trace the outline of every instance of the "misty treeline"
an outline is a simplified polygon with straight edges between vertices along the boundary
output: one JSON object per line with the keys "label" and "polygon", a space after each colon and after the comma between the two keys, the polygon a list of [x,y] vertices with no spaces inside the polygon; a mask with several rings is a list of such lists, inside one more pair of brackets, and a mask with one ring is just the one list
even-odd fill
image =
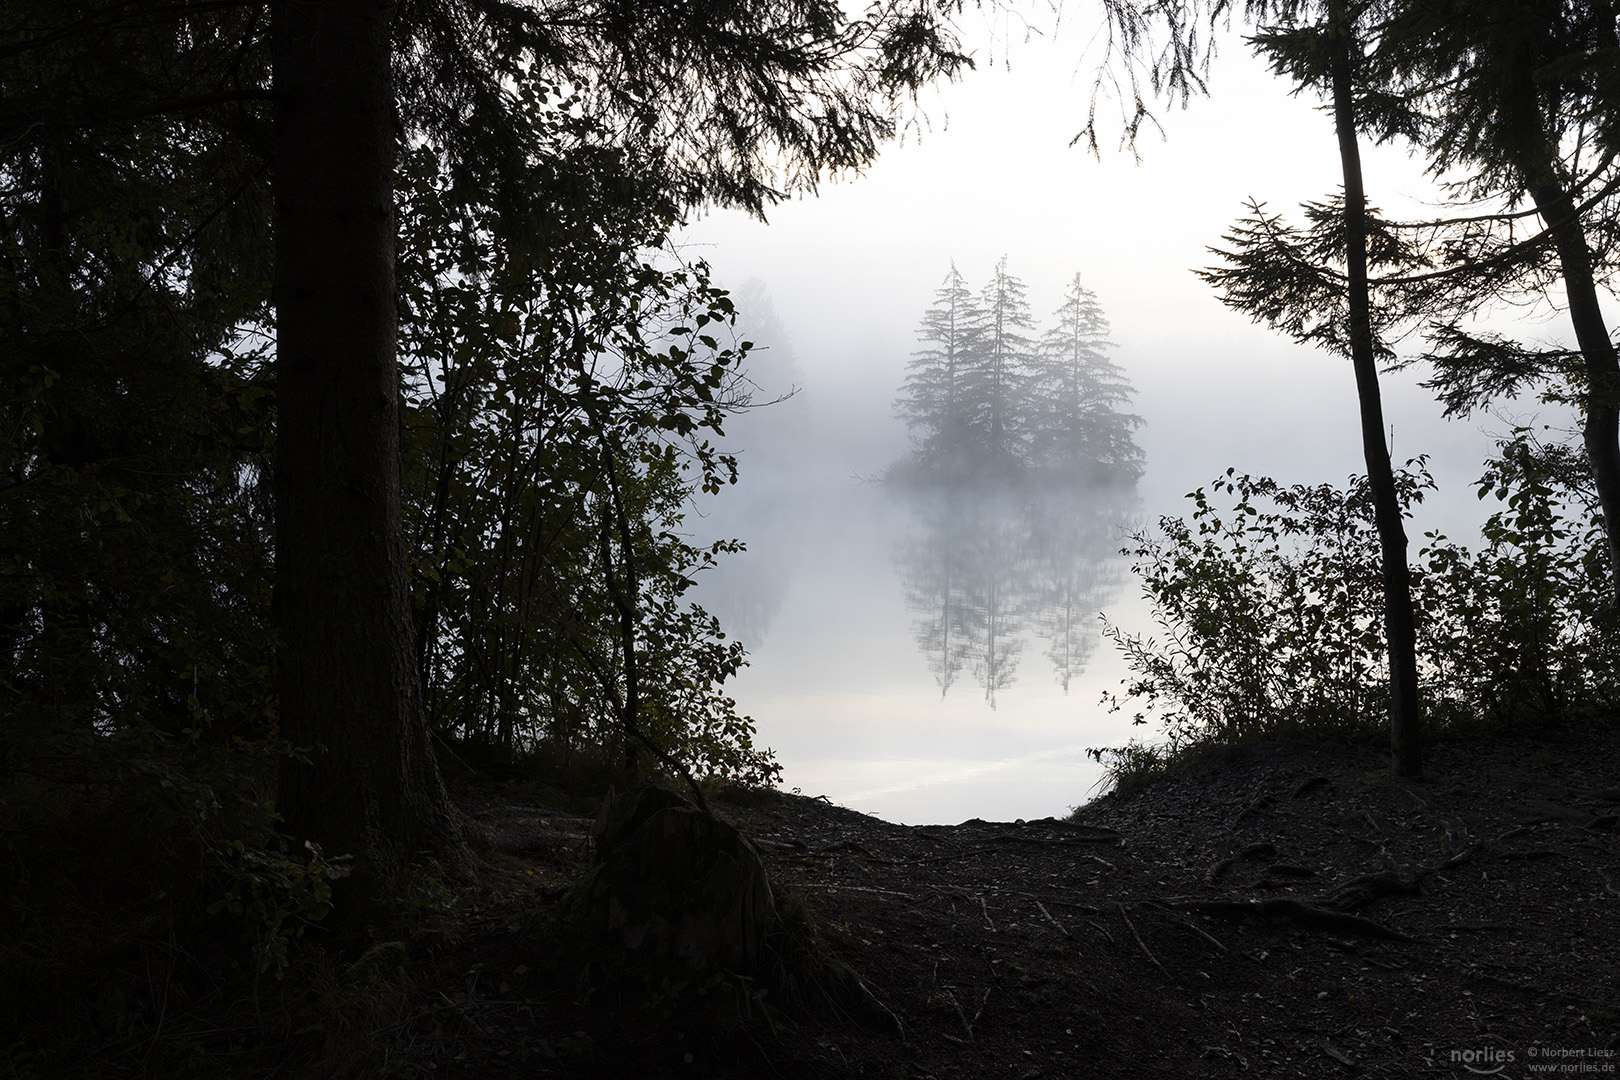
{"label": "misty treeline", "polygon": [[1077,485],[1132,485],[1141,475],[1144,457],[1132,438],[1142,420],[1122,410],[1134,394],[1121,369],[1108,358],[1108,324],[1095,295],[1075,275],[1044,332],[1036,324],[1023,282],[1009,272],[1004,256],[983,288],[975,293],[953,264],[916,332],[923,347],[914,354],[894,409],[911,431],[911,456],[890,469],[891,481],[959,482],[1020,477]]}
{"label": "misty treeline", "polygon": [[908,606],[916,616],[914,638],[944,698],[965,671],[984,691],[985,700],[994,708],[997,693],[1015,682],[1026,645],[1032,639],[1041,649],[1058,684],[1067,692],[1072,678],[1080,676],[1102,638],[1096,612],[1118,591],[1123,574],[1113,557],[1128,506],[1093,493],[1023,488],[992,494],[943,485],[913,494],[914,530],[894,554]]}
{"label": "misty treeline", "polygon": [[[1213,489],[1236,500],[1219,514],[1199,491],[1193,527],[1174,517],[1136,539],[1141,572],[1166,637],[1157,641],[1116,634],[1139,675],[1128,689],[1168,723],[1172,747],[1294,727],[1358,727],[1387,716],[1396,773],[1420,772],[1423,740],[1453,725],[1614,715],[1616,591],[1620,586],[1620,364],[1601,306],[1613,288],[1620,205],[1620,41],[1611,4],[1589,0],[1262,0],[1245,6],[1251,45],[1294,92],[1315,92],[1334,121],[1343,188],[1305,207],[1299,225],[1253,201],[1202,274],[1229,307],[1353,364],[1368,474],[1348,491],[1282,488],[1267,480],[1224,478]],[[1579,445],[1513,434],[1486,468],[1479,493],[1503,500],[1475,553],[1431,539],[1411,565],[1405,523],[1420,480],[1392,468],[1380,396],[1378,368],[1422,363],[1447,416],[1465,416],[1529,398],[1577,413]],[[1131,71],[1184,101],[1200,88],[1227,5],[1192,2],[1123,7]],[[1370,208],[1359,151],[1364,141],[1401,143],[1423,159],[1449,205],[1420,220],[1398,221]],[[1560,311],[1575,344],[1515,341],[1487,320],[1508,308],[1542,303]],[[1159,753],[1135,746],[1115,759],[1127,771]],[[1150,117],[1138,93],[1128,135]],[[1416,336],[1427,348],[1401,356],[1395,345]]]}

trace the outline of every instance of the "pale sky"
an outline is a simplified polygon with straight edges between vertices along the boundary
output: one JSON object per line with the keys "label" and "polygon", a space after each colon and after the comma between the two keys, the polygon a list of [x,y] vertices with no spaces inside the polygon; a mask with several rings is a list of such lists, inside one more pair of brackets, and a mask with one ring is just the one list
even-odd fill
{"label": "pale sky", "polygon": [[[762,277],[793,340],[809,386],[846,385],[884,413],[914,345],[914,327],[953,260],[976,287],[1005,253],[1012,272],[1026,281],[1037,318],[1050,314],[1076,270],[1097,294],[1114,327],[1115,355],[1141,392],[1137,407],[1150,424],[1142,440],[1161,479],[1175,462],[1241,465],[1288,444],[1300,479],[1338,479],[1361,466],[1353,383],[1348,364],[1291,342],[1224,308],[1191,270],[1211,263],[1209,252],[1252,196],[1292,215],[1299,202],[1330,195],[1340,183],[1332,118],[1257,62],[1235,33],[1223,38],[1206,99],[1160,113],[1166,135],[1144,134],[1139,162],[1105,144],[1101,162],[1067,143],[1083,122],[1090,81],[1089,63],[1078,58],[1091,28],[1082,13],[1073,13],[1054,39],[1015,44],[1010,70],[997,61],[922,97],[929,127],[889,146],[865,175],[826,184],[819,195],[776,207],[767,226],[738,213],[715,213],[693,223],[683,235],[687,254],[708,258],[724,282]],[[1387,379],[1397,458],[1428,450],[1439,469],[1472,479],[1489,442],[1477,434],[1482,421],[1441,424],[1431,398],[1409,377]],[[1415,213],[1435,195],[1419,166],[1400,149],[1364,147],[1367,190],[1375,207]],[[1534,336],[1558,336],[1563,327],[1544,313]]]}

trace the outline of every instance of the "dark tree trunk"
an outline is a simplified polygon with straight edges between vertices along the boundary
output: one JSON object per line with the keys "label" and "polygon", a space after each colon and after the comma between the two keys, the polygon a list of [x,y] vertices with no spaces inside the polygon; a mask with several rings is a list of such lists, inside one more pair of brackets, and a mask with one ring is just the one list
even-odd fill
{"label": "dark tree trunk", "polygon": [[1606,328],[1594,276],[1591,249],[1573,198],[1558,174],[1556,145],[1549,137],[1536,76],[1539,59],[1537,50],[1527,45],[1513,56],[1512,73],[1499,111],[1506,119],[1514,163],[1524,188],[1553,237],[1565,286],[1570,318],[1587,376],[1583,438],[1602,512],[1611,574],[1611,604],[1620,609],[1620,518],[1620,359]]}
{"label": "dark tree trunk", "polygon": [[277,678],[282,736],[302,752],[281,769],[279,807],[291,834],[319,843],[329,855],[352,854],[361,880],[373,880],[424,848],[461,866],[468,858],[461,823],[448,798],[432,754],[422,709],[402,537],[392,186],[396,138],[390,71],[390,6],[371,0],[282,1],[273,8],[277,353],[276,560],[274,619],[278,637]]}
{"label": "dark tree trunk", "polygon": [[1589,244],[1570,194],[1551,177],[1527,185],[1539,213],[1553,232],[1568,302],[1569,314],[1587,374],[1587,395],[1583,438],[1602,512],[1611,574],[1611,604],[1620,609],[1620,549],[1620,513],[1620,359],[1606,328],[1595,281]]}
{"label": "dark tree trunk", "polygon": [[1380,538],[1384,600],[1384,618],[1389,666],[1392,769],[1399,776],[1417,776],[1422,770],[1421,718],[1419,709],[1413,607],[1403,519],[1386,442],[1371,324],[1366,253],[1365,200],[1353,103],[1351,58],[1352,34],[1342,3],[1331,5],[1334,40],[1332,64],[1333,100],[1344,184],[1347,278],[1352,358],[1358,392],[1364,455],[1374,499],[1375,522]]}

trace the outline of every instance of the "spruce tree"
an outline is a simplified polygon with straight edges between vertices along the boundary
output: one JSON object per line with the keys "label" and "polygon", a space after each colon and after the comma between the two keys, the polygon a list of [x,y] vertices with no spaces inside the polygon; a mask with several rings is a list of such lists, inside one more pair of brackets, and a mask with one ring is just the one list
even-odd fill
{"label": "spruce tree", "polygon": [[971,428],[979,471],[986,475],[1004,475],[1014,471],[1027,461],[1027,422],[1025,412],[1030,374],[1035,365],[1036,344],[1031,335],[1035,327],[1023,282],[1009,273],[1004,255],[978,298],[983,327],[969,356],[965,383],[973,404]]}
{"label": "spruce tree", "polygon": [[1365,6],[1330,0],[1325,5],[1289,5],[1287,17],[1263,29],[1252,41],[1279,74],[1287,75],[1301,88],[1316,88],[1331,104],[1341,162],[1343,197],[1334,204],[1308,207],[1318,227],[1306,239],[1281,228],[1255,205],[1250,224],[1229,235],[1237,250],[1220,253],[1228,267],[1204,271],[1202,276],[1221,291],[1222,301],[1303,341],[1321,344],[1350,359],[1356,380],[1362,441],[1382,555],[1383,619],[1389,668],[1389,710],[1393,772],[1407,776],[1421,773],[1421,715],[1418,694],[1414,615],[1407,538],[1384,427],[1377,359],[1390,354],[1377,329],[1391,317],[1372,302],[1369,262],[1403,256],[1371,242],[1385,238],[1365,199],[1359,147],[1367,84]]}
{"label": "spruce tree", "polygon": [[1031,463],[1054,477],[1083,482],[1133,483],[1142,473],[1142,454],[1131,435],[1142,423],[1140,418],[1120,410],[1130,402],[1134,391],[1121,369],[1107,357],[1109,325],[1094,293],[1084,287],[1077,272],[1067,288],[1063,303],[1054,314],[1055,324],[1044,333],[1034,359],[1028,394],[1028,421],[1031,427]]}
{"label": "spruce tree", "polygon": [[975,298],[953,262],[916,334],[923,347],[914,353],[894,411],[912,432],[914,467],[927,474],[949,477],[965,477],[973,468],[972,435],[973,420],[972,399],[968,387],[968,370],[979,347],[983,320]]}
{"label": "spruce tree", "polygon": [[[1403,131],[1428,155],[1430,171],[1467,199],[1507,203],[1502,214],[1474,214],[1452,223],[1447,276],[1453,280],[1448,304],[1433,312],[1435,380],[1451,412],[1465,412],[1538,381],[1573,385],[1583,417],[1582,435],[1604,521],[1613,590],[1620,597],[1620,380],[1620,360],[1602,309],[1603,293],[1613,288],[1613,247],[1620,173],[1615,164],[1620,133],[1620,42],[1613,7],[1605,0],[1426,0],[1395,5],[1369,58],[1370,74],[1380,82],[1382,101],[1398,103]],[[1460,323],[1494,297],[1517,303],[1560,290],[1577,349],[1531,349],[1465,330]],[[1544,230],[1523,236],[1522,221],[1534,213]]]}

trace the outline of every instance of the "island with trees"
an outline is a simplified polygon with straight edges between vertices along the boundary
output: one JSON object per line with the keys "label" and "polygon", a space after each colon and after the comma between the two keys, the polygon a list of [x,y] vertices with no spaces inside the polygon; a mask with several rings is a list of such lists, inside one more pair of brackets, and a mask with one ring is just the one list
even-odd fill
{"label": "island with trees", "polygon": [[913,357],[894,409],[912,432],[911,457],[893,466],[888,477],[898,482],[963,484],[1020,477],[1049,486],[1132,486],[1142,472],[1144,457],[1131,436],[1142,420],[1122,410],[1134,394],[1121,369],[1108,358],[1108,324],[1096,297],[1075,274],[1046,331],[1038,331],[1024,283],[1009,272],[1005,256],[977,294],[953,264],[916,332],[922,346]]}

